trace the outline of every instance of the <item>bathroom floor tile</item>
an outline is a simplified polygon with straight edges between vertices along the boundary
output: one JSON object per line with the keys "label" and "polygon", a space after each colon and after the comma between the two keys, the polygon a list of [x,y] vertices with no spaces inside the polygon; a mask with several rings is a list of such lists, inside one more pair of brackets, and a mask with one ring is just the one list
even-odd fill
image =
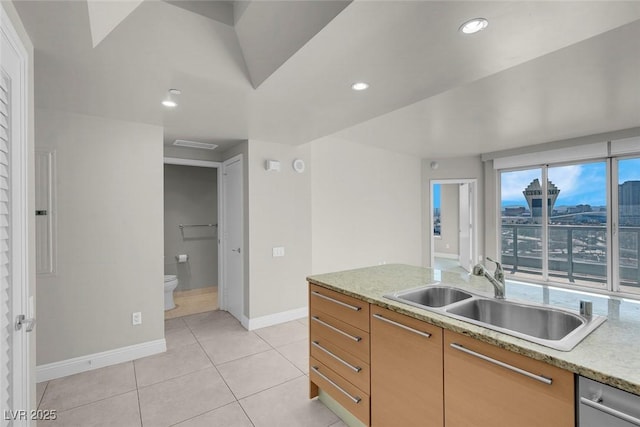
{"label": "bathroom floor tile", "polygon": [[302,324],[308,328],[309,326],[309,318],[307,317],[303,317],[305,318],[297,319],[298,322]]}
{"label": "bathroom floor tile", "polygon": [[218,365],[218,370],[233,392],[235,396],[239,399],[280,384],[297,377],[302,376],[302,373],[290,362],[273,349],[266,352],[260,353],[223,364]]}
{"label": "bathroom floor tile", "polygon": [[235,398],[214,367],[206,369],[139,389],[139,397],[142,419],[144,427],[169,426],[206,413],[235,401]]}
{"label": "bathroom floor tile", "polygon": [[200,340],[200,344],[216,365],[224,363],[254,354],[273,349],[267,343],[254,333],[245,330],[241,332],[231,332],[219,334],[216,338],[204,340]]}
{"label": "bathroom floor tile", "polygon": [[165,320],[164,324],[165,326],[165,334],[170,333],[177,331],[183,330],[187,330],[189,329],[184,319],[182,318],[174,318],[176,319]]}
{"label": "bathroom floor tile", "polygon": [[329,427],[348,427],[348,425],[341,420],[340,420],[335,423],[330,425]]}
{"label": "bathroom floor tile", "polygon": [[209,412],[176,425],[176,427],[254,427],[242,408],[237,402],[235,402]]}
{"label": "bathroom floor tile", "polygon": [[308,375],[309,365],[309,341],[306,339],[298,341],[276,348],[277,351],[304,373]]}
{"label": "bathroom floor tile", "polygon": [[177,377],[212,366],[211,362],[198,343],[195,343],[169,350],[164,353],[136,360],[135,362],[135,370],[138,387],[142,387]]}
{"label": "bathroom floor tile", "polygon": [[138,400],[138,396],[136,390],[115,396],[86,405],[65,411],[58,412],[56,421],[38,421],[38,426],[43,427],[90,427],[107,426],[130,427],[141,427],[141,421]]}
{"label": "bathroom floor tile", "polygon": [[297,341],[308,339],[308,327],[306,327],[296,320],[268,327],[256,330],[255,333],[257,334],[272,346],[277,347]]}
{"label": "bathroom floor tile", "polygon": [[316,399],[308,399],[308,378],[300,377],[256,394],[241,400],[240,403],[245,410],[256,427],[289,426],[322,427],[326,427],[337,421],[338,417],[320,402]]}
{"label": "bathroom floor tile", "polygon": [[63,411],[123,393],[136,389],[136,384],[134,370],[132,361],[120,364],[101,368],[49,381],[40,404],[40,409],[54,409],[58,411]]}

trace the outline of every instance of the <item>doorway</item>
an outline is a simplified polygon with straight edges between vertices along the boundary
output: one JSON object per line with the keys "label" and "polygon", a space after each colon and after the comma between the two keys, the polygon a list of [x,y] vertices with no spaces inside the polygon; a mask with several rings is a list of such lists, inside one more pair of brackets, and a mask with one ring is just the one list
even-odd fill
{"label": "doorway", "polygon": [[[216,310],[218,309],[219,262],[218,251],[218,205],[219,201],[218,180],[218,167],[169,164],[165,162],[164,170],[164,263],[165,283],[174,288],[173,292],[169,291],[165,296],[166,301],[173,297],[173,308],[165,307],[165,319],[169,319]],[[164,301],[171,307],[170,302]]]}
{"label": "doorway", "polygon": [[477,180],[473,179],[430,180],[430,214],[431,218],[430,237],[430,266],[443,270],[470,272],[477,258],[477,236],[476,232],[477,216]]}
{"label": "doorway", "polygon": [[[219,309],[227,311],[242,323],[244,294],[243,280],[244,262],[243,237],[243,171],[242,156],[238,155],[223,162],[218,162],[164,157],[165,173],[171,168],[188,168],[175,171],[170,175],[186,176],[191,168],[197,172],[183,184],[182,191],[177,187],[173,189],[179,206],[176,210],[183,210],[184,216],[166,213],[168,193],[165,184],[165,275],[177,275],[178,283],[175,301],[178,311],[165,310],[165,319]],[[179,310],[190,304],[193,309]],[[181,277],[184,281],[184,286],[180,287]],[[166,240],[173,239],[173,243]]]}

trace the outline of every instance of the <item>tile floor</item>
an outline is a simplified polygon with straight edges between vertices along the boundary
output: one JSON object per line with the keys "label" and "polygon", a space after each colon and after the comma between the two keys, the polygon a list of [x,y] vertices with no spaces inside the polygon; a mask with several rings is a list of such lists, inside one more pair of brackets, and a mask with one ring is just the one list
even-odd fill
{"label": "tile floor", "polygon": [[58,417],[56,421],[38,422],[39,426],[89,427],[96,426],[108,426],[253,427],[346,427],[344,423],[318,400],[308,400],[308,325],[306,319],[294,321],[250,332],[243,329],[239,322],[226,312],[214,311],[165,321],[166,353],[37,384],[39,409],[57,409]]}
{"label": "tile floor", "polygon": [[176,308],[165,311],[165,320],[181,317],[193,314],[202,313],[218,309],[218,286],[211,286],[202,288],[183,291],[174,291],[174,301]]}

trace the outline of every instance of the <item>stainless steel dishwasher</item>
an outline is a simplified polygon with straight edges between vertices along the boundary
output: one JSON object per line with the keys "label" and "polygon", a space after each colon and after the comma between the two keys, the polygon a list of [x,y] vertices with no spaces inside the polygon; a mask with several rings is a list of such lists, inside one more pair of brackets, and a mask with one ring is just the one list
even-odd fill
{"label": "stainless steel dishwasher", "polygon": [[629,393],[618,389],[583,377],[579,377],[578,390],[578,407],[579,427],[635,427],[640,426],[640,396]]}

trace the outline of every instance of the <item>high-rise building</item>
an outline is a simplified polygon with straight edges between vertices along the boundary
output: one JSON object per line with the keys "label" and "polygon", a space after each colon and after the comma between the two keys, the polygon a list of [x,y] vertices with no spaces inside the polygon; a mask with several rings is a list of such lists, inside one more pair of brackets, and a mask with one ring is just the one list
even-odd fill
{"label": "high-rise building", "polygon": [[640,181],[627,181],[619,185],[618,200],[619,205],[620,225],[636,226],[640,225]]}
{"label": "high-rise building", "polygon": [[[528,204],[533,223],[540,223],[542,218],[543,196],[541,182],[536,177],[523,192]],[[548,215],[551,216],[555,202],[559,194],[560,190],[550,181],[548,181],[547,188],[547,194],[546,203]]]}

